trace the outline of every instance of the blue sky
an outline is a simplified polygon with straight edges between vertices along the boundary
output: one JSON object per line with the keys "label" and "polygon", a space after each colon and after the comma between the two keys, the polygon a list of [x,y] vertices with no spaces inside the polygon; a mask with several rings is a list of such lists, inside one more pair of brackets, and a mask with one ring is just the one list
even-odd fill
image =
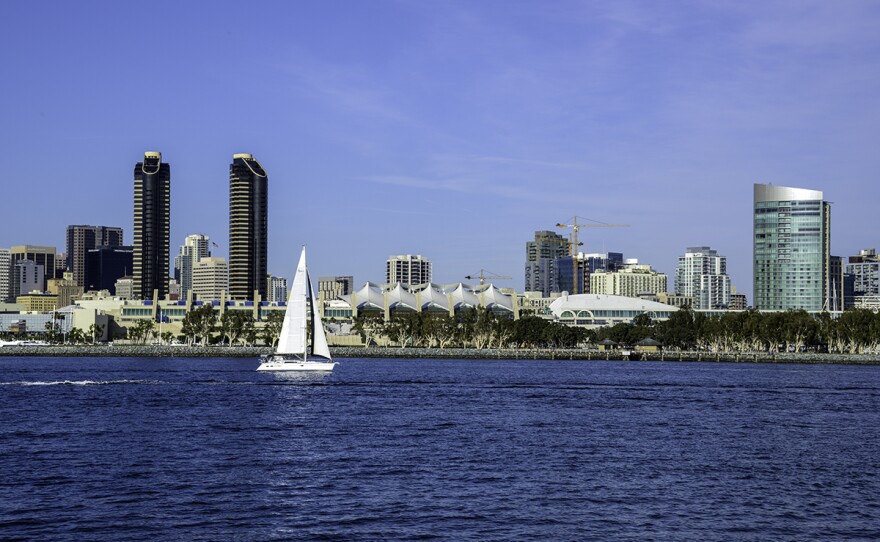
{"label": "blue sky", "polygon": [[534,232],[578,216],[632,227],[586,230],[584,251],[620,251],[671,275],[687,246],[710,245],[726,255],[733,283],[751,299],[752,183],[763,182],[822,190],[833,204],[833,253],[846,256],[880,244],[878,131],[880,116],[880,3],[864,1],[530,2],[452,2],[391,1],[265,2],[125,2],[5,2],[0,49],[3,71],[0,142],[7,157],[2,178],[0,246],[31,244],[64,246],[65,226],[79,223],[121,226],[132,241],[132,168],[146,150],[160,150],[172,169],[172,254],[190,232],[210,235],[226,256],[229,163],[234,152],[252,152],[270,174],[270,272],[290,276],[301,244],[308,244],[313,275],[352,274],[357,284],[384,280],[384,262],[390,254],[417,253],[432,259],[436,282],[454,282],[483,268],[515,279],[497,283],[522,289],[525,245]]}

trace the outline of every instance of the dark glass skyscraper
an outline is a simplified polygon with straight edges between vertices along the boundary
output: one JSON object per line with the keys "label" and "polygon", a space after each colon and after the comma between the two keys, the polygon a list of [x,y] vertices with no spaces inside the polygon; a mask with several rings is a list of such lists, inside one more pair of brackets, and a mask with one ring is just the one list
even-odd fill
{"label": "dark glass skyscraper", "polygon": [[264,301],[267,295],[268,200],[268,175],[257,160],[250,154],[235,154],[230,168],[229,227],[229,294],[232,299],[241,300],[253,300],[256,291]]}
{"label": "dark glass skyscraper", "polygon": [[121,246],[123,242],[123,229],[115,227],[80,225],[69,225],[67,229],[66,260],[66,269],[73,273],[73,278],[78,286],[85,286],[86,266],[86,260],[88,251],[101,246]]}
{"label": "dark glass skyscraper", "polygon": [[162,162],[161,152],[146,152],[143,162],[138,162],[134,169],[134,214],[133,243],[133,297],[140,299],[153,299],[154,290],[158,290],[159,300],[167,295],[169,276],[170,242],[170,165]]}
{"label": "dark glass skyscraper", "polygon": [[101,246],[87,251],[86,258],[84,286],[84,291],[93,291],[108,290],[112,295],[116,295],[115,283],[119,279],[132,274],[133,260],[133,252],[131,246]]}

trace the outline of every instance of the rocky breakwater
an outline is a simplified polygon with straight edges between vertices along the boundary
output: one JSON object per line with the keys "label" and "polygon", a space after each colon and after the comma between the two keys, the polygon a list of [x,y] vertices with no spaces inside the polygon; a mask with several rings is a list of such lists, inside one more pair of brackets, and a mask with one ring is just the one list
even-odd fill
{"label": "rocky breakwater", "polygon": [[[773,353],[761,352],[737,352],[671,351],[645,352],[617,350],[603,351],[584,349],[479,349],[457,348],[341,347],[332,347],[331,352],[335,358],[396,358],[419,359],[499,359],[542,360],[629,361],[736,362],[748,362],[880,365],[880,354]],[[231,357],[256,358],[262,355],[272,353],[274,349],[267,347],[215,346],[125,345],[49,345],[45,346],[5,346],[0,349],[0,356],[77,357]]]}
{"label": "rocky breakwater", "polygon": [[334,356],[342,358],[383,358],[490,359],[621,361],[671,361],[696,362],[811,363],[854,364],[875,365],[880,364],[880,354],[846,354],[800,353],[736,352],[671,351],[642,352],[638,351],[620,350],[601,351],[589,349],[498,349],[438,348],[360,347],[337,347],[331,349]]}

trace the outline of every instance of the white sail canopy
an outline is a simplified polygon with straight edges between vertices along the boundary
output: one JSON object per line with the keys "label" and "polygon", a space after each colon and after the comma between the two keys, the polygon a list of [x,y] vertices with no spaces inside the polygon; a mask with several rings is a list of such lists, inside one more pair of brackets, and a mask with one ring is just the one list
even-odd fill
{"label": "white sail canopy", "polygon": [[325,358],[329,360],[331,356],[323,326],[317,307],[317,299],[311,286],[311,281],[309,280],[309,287],[311,291],[311,318],[313,326],[313,355]]}
{"label": "white sail canopy", "polygon": [[290,292],[284,319],[276,351],[279,354],[305,355],[306,351],[307,300],[308,280],[306,266],[306,257],[305,246],[302,251]]}

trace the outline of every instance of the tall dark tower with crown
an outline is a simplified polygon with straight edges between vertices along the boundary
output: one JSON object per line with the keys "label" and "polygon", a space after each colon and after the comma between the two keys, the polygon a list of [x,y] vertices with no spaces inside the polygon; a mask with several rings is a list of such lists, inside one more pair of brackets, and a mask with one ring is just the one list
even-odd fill
{"label": "tall dark tower with crown", "polygon": [[235,154],[230,168],[229,227],[229,294],[232,299],[241,300],[266,299],[268,269],[267,260],[268,238],[268,177],[264,169],[251,154]]}
{"label": "tall dark tower with crown", "polygon": [[161,152],[146,152],[143,161],[137,163],[134,169],[133,283],[133,296],[140,299],[152,300],[156,291],[159,299],[163,299],[168,292],[170,250],[170,165],[162,162]]}

